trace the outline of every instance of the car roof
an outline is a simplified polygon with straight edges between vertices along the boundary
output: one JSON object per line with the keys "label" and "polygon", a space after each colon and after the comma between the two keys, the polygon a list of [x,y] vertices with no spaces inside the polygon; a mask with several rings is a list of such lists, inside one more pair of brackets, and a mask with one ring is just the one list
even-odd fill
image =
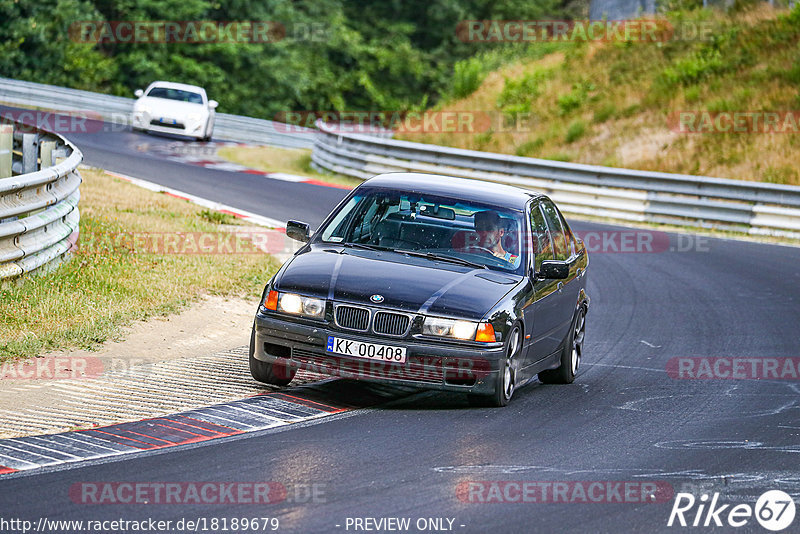
{"label": "car roof", "polygon": [[196,92],[205,93],[205,90],[201,87],[193,85],[178,83],[174,82],[160,81],[152,82],[148,88],[161,87],[179,90],[183,90]]}
{"label": "car roof", "polygon": [[364,181],[363,186],[387,188],[393,188],[450,197],[456,197],[465,200],[483,202],[498,206],[522,210],[531,198],[542,196],[541,193],[512,186],[479,180],[460,178],[450,176],[420,173],[397,172],[381,174]]}

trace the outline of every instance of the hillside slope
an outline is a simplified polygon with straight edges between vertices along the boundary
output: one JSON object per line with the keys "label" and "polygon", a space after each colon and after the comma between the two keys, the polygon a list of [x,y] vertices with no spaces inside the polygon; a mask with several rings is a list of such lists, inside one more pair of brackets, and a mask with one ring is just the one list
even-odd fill
{"label": "hillside slope", "polygon": [[[800,10],[777,12],[764,3],[727,14],[700,10],[667,13],[666,17],[674,33],[662,42],[569,42],[554,46],[541,58],[542,43],[529,45],[530,55],[489,73],[473,94],[441,104],[437,110],[459,110],[491,116],[492,127],[473,133],[454,132],[399,135],[408,140],[574,162],[800,185],[799,149],[800,140]],[[706,39],[681,39],[687,28],[706,31]]]}

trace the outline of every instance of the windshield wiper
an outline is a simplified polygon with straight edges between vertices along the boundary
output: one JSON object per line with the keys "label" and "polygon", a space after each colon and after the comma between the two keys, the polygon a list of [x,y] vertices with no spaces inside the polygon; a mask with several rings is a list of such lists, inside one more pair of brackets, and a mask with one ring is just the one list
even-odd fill
{"label": "windshield wiper", "polygon": [[423,252],[410,250],[396,249],[384,246],[365,243],[346,242],[340,244],[346,247],[377,251],[391,251],[416,257],[420,257],[432,260],[437,260],[475,268],[487,269],[489,268],[485,265],[460,258],[443,254],[428,252]]}
{"label": "windshield wiper", "polygon": [[353,248],[357,248],[366,250],[381,251],[394,251],[394,249],[389,247],[364,243],[354,243],[349,242],[345,243],[341,243],[342,246]]}
{"label": "windshield wiper", "polygon": [[410,255],[411,256],[427,258],[427,259],[443,261],[470,267],[483,269],[487,269],[489,268],[485,265],[460,258],[443,254],[428,252],[422,252],[397,249],[396,252]]}

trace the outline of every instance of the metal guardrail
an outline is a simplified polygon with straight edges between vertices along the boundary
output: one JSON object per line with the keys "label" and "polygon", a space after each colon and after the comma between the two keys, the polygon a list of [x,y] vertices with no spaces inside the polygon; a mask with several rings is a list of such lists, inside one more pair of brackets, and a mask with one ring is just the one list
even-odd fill
{"label": "metal guardrail", "polygon": [[77,169],[82,160],[82,153],[65,138],[34,127],[17,124],[0,124],[0,281],[36,271],[44,272],[64,261],[68,256],[79,235],[79,211],[77,206],[80,198],[79,186],[82,180]]}
{"label": "metal guardrail", "polygon": [[[5,78],[0,78],[0,103],[28,108],[45,108],[56,111],[82,113],[90,117],[94,116],[111,124],[129,125],[134,99]],[[221,113],[216,113],[214,137],[239,142],[257,143],[289,148],[311,148],[313,144],[314,130],[293,126],[286,128],[282,123],[266,120]]]}
{"label": "metal guardrail", "polygon": [[442,174],[515,185],[548,194],[566,213],[596,216],[629,221],[664,223],[694,227],[726,229],[761,235],[772,235],[800,238],[800,187],[697,176],[672,174],[560,162],[387,139],[343,132],[333,126],[317,122],[320,133],[316,138],[312,155],[312,165],[316,168],[364,179],[379,173],[403,171]]}

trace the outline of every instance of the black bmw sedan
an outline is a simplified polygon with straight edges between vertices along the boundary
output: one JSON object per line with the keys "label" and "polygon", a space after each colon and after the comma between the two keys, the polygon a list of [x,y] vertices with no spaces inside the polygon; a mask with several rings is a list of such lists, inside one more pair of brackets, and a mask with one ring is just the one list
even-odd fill
{"label": "black bmw sedan", "polygon": [[572,383],[582,358],[586,314],[589,304],[586,288],[587,251],[552,201],[546,196],[518,188],[474,180],[413,173],[389,173],[371,178],[353,190],[333,211],[312,236],[307,224],[289,220],[286,235],[305,243],[266,285],[255,319],[250,345],[250,370],[255,380],[276,385],[288,385],[299,368],[343,377],[464,392],[475,405],[505,406],[517,388],[537,377],[544,383]]}

